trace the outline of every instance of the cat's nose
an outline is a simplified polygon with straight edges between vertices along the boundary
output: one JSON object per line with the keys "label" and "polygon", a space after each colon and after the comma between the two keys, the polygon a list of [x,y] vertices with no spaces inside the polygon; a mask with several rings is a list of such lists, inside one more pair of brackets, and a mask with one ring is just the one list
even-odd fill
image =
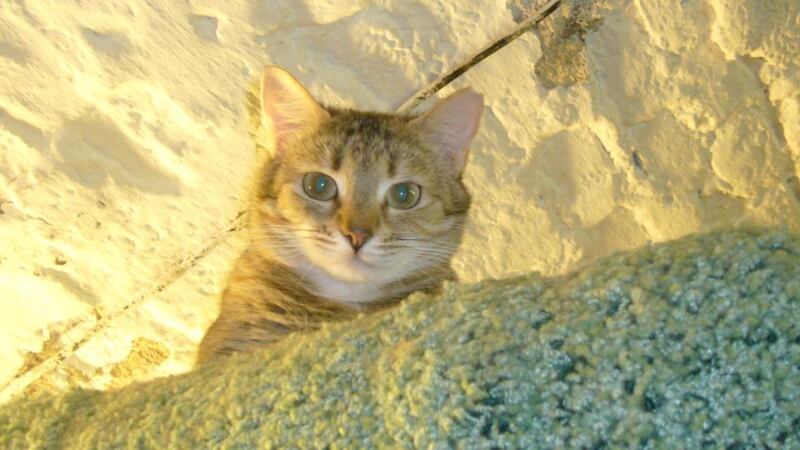
{"label": "cat's nose", "polygon": [[354,250],[354,252],[358,252],[359,250],[366,242],[371,236],[371,234],[368,230],[361,228],[355,228],[351,229],[341,229],[342,233],[349,239],[351,245]]}

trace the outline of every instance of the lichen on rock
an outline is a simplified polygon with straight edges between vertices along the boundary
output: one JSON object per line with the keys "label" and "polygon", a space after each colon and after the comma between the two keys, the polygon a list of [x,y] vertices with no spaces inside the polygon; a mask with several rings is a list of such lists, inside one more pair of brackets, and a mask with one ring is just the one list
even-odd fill
{"label": "lichen on rock", "polygon": [[[585,39],[586,35],[601,24],[603,12],[608,8],[606,2],[595,0],[581,0],[563,3],[554,16],[542,22],[539,26],[532,30],[540,40],[542,48],[542,55],[535,63],[535,72],[545,87],[552,88],[559,86],[568,86],[589,79],[589,71],[587,63]],[[530,0],[508,0],[507,5],[517,23],[522,22],[542,3]]]}

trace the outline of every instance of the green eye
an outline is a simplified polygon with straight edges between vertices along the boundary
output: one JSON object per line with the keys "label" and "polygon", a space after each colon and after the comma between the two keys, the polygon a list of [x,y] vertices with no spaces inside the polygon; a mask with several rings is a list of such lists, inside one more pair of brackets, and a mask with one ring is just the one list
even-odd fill
{"label": "green eye", "polygon": [[337,187],[335,181],[327,175],[317,172],[312,172],[304,175],[303,180],[303,187],[306,194],[313,199],[321,201],[328,201],[335,197],[337,193]]}
{"label": "green eye", "polygon": [[390,188],[387,194],[387,201],[390,207],[397,209],[404,210],[412,208],[418,203],[421,196],[421,187],[411,182],[402,182],[394,185]]}

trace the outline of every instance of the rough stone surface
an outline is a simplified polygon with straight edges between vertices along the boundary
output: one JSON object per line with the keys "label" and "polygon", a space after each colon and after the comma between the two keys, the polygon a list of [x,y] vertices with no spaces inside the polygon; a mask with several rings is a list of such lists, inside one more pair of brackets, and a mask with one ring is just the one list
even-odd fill
{"label": "rough stone surface", "polygon": [[[466,6],[439,0],[374,4],[365,1],[291,2],[269,0],[177,2],[122,1],[90,2],[45,0],[34,2],[0,2],[0,217],[0,402],[20,393],[35,379],[41,388],[63,389],[75,383],[68,373],[84,372],[89,386],[102,387],[118,384],[111,371],[134,351],[133,343],[141,338],[166,344],[169,358],[139,375],[144,378],[185,371],[191,366],[197,344],[216,314],[219,287],[240,245],[226,230],[240,211],[253,157],[245,116],[245,92],[265,64],[280,64],[295,74],[321,99],[335,105],[390,110],[444,70],[454,66],[514,24],[507,11],[478,0]],[[226,241],[194,264],[205,248],[221,237]]]}
{"label": "rough stone surface", "polygon": [[[565,3],[549,18],[532,30],[540,40],[542,53],[535,66],[535,72],[544,87],[568,86],[589,79],[585,40],[588,34],[602,23],[602,17],[608,13],[609,2],[599,0],[574,0]],[[519,23],[535,13],[546,1],[510,0],[507,5],[512,14],[515,22]]]}
{"label": "rough stone surface", "polygon": [[396,309],[347,323],[331,325],[309,335],[294,335],[272,349],[235,357],[190,373],[108,392],[76,391],[59,396],[20,401],[0,409],[0,447],[7,449],[51,448],[523,448],[798,448],[800,437],[800,240],[783,232],[736,231],[693,237],[609,257],[570,275],[546,279],[534,274],[506,280],[449,286],[441,298],[416,296]]}
{"label": "rough stone surface", "polygon": [[[0,299],[0,402],[28,391],[59,391],[75,385],[102,388],[184,371],[191,365],[196,345],[217,312],[216,299],[227,268],[240,247],[237,234],[228,232],[237,216],[253,156],[246,130],[244,91],[265,63],[281,64],[297,75],[319,98],[336,105],[391,110],[411,94],[511,28],[535,1],[437,0],[367,2],[360,0],[317,2],[267,0],[167,2],[136,0],[97,2],[42,0],[34,2],[0,2]],[[466,282],[525,273],[563,274],[612,252],[739,223],[781,224],[800,231],[800,3],[795,0],[568,0],[554,18],[472,69],[452,87],[468,84],[485,94],[488,107],[464,177],[476,200],[472,220],[455,268]],[[163,344],[166,359],[137,359],[136,341]],[[140,360],[139,369],[113,369]]]}

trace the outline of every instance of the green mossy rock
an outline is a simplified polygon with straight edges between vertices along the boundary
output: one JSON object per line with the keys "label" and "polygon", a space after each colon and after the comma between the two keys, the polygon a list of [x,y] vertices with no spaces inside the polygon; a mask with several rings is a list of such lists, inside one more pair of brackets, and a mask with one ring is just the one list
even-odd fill
{"label": "green mossy rock", "polygon": [[689,238],[603,259],[569,276],[547,279],[534,275],[470,285],[450,285],[439,298],[416,296],[393,310],[291,338],[264,352],[242,355],[187,374],[108,392],[75,391],[56,397],[17,401],[0,409],[0,448],[487,448],[702,448],[800,448],[800,239],[784,233],[748,230],[723,232]]}

